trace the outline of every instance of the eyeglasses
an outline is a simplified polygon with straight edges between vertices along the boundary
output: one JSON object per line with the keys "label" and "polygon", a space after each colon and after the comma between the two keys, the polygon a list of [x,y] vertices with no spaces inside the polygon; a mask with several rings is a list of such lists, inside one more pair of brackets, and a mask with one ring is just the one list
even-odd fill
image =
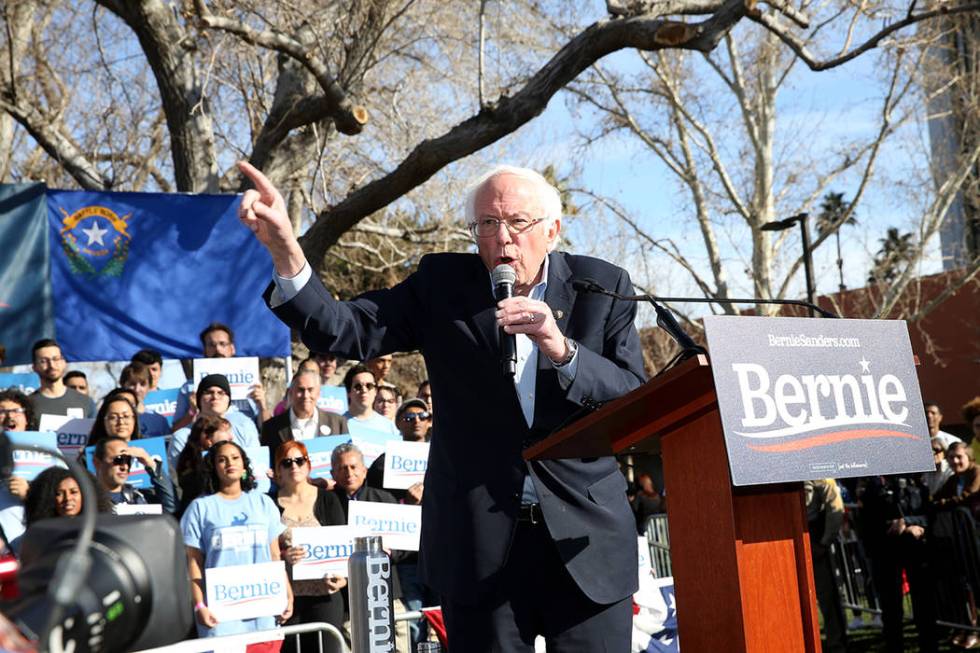
{"label": "eyeglasses", "polygon": [[376,383],[366,383],[364,384],[358,383],[352,385],[352,389],[357,392],[370,392],[376,388]]}
{"label": "eyeglasses", "polygon": [[421,420],[422,421],[427,421],[431,418],[431,414],[428,412],[420,412],[418,413],[406,413],[401,417],[401,421],[409,423]]}
{"label": "eyeglasses", "polygon": [[40,366],[45,366],[52,365],[56,363],[61,362],[65,360],[62,356],[55,356],[57,357],[43,358],[36,359],[36,364]]}
{"label": "eyeglasses", "polygon": [[525,217],[517,217],[503,220],[485,215],[469,225],[471,229],[478,237],[490,237],[496,235],[499,231],[500,224],[504,224],[507,230],[511,234],[520,234],[527,231],[540,222],[545,218],[533,219]]}
{"label": "eyeglasses", "polygon": [[21,407],[15,408],[0,408],[0,416],[7,415],[22,415],[26,413],[25,409]]}
{"label": "eyeglasses", "polygon": [[934,454],[940,453],[944,453],[944,450],[940,448],[941,449],[934,449],[932,450]]}
{"label": "eyeglasses", "polygon": [[134,417],[132,414],[108,414],[104,417],[108,420],[112,422],[124,423],[133,421]]}
{"label": "eyeglasses", "polygon": [[112,459],[111,464],[115,466],[124,466],[128,467],[131,466],[133,456],[127,455],[117,455]]}
{"label": "eyeglasses", "polygon": [[292,468],[294,466],[302,466],[309,461],[305,456],[298,456],[300,457],[288,458],[283,458],[279,464],[281,468],[286,469]]}

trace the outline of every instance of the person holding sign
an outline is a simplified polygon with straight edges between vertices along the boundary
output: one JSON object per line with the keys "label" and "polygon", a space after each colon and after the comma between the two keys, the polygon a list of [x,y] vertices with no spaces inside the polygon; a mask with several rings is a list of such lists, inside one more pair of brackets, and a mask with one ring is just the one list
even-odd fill
{"label": "person holding sign", "polygon": [[279,535],[285,530],[276,507],[268,496],[253,491],[256,486],[248,457],[242,447],[234,442],[222,442],[213,446],[206,458],[208,469],[208,494],[193,500],[180,522],[186,548],[199,637],[208,637],[243,633],[272,629],[277,621],[286,622],[292,614],[292,592],[287,582],[288,605],[282,614],[232,621],[219,622],[204,602],[207,570],[220,567],[263,563],[280,560]]}
{"label": "person holding sign", "polygon": [[[260,171],[244,161],[238,166],[256,187],[243,194],[239,219],[270,252],[276,272],[265,296],[268,306],[313,349],[362,360],[400,351],[422,351],[437,405],[422,508],[420,576],[441,595],[451,648],[468,653],[533,651],[534,635],[544,635],[550,652],[628,650],[632,617],[630,598],[638,586],[637,545],[634,519],[626,498],[626,483],[614,457],[524,461],[521,451],[574,418],[639,387],[646,377],[635,325],[636,304],[593,293],[577,293],[573,280],[589,279],[619,294],[634,294],[627,272],[607,262],[557,251],[561,226],[561,193],[533,170],[500,166],[483,175],[470,188],[465,213],[478,252],[424,255],[414,273],[394,287],[369,292],[348,301],[337,301],[314,272],[297,240],[281,194]],[[498,285],[498,301],[490,272],[503,265]],[[501,341],[514,356],[505,356]]]}
{"label": "person holding sign", "polygon": [[[287,529],[280,537],[280,546],[288,569],[306,556],[303,548],[291,546],[293,528],[347,525],[338,499],[333,493],[311,484],[309,480],[311,469],[308,451],[302,442],[290,441],[279,445],[274,454],[274,471],[278,491],[272,495]],[[296,623],[327,622],[342,631],[344,619],[344,603],[339,591],[348,584],[345,577],[328,576],[320,580],[292,580],[294,599],[294,613],[286,625]],[[314,632],[301,637],[301,650],[314,651],[318,637]],[[283,646],[286,651],[296,651],[295,638],[289,637]]]}

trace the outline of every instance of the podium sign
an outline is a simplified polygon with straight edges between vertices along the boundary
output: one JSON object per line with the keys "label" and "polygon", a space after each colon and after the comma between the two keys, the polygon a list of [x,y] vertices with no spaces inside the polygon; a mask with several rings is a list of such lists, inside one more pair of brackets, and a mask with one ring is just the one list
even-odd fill
{"label": "podium sign", "polygon": [[709,316],[704,321],[714,380],[733,484],[739,486],[808,480],[931,471],[935,468],[905,321]]}

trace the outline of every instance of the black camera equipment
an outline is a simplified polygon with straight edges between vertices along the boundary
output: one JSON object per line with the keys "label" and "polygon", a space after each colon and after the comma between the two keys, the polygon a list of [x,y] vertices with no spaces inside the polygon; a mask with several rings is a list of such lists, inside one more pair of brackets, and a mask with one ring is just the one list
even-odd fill
{"label": "black camera equipment", "polygon": [[0,475],[8,475],[12,469],[12,450],[19,449],[44,452],[67,463],[82,492],[82,517],[46,519],[31,526],[21,539],[19,584],[20,598],[0,604],[0,612],[36,643],[39,651],[62,651],[112,653],[164,646],[182,640],[192,625],[192,601],[183,542],[177,521],[167,515],[95,515],[97,501],[89,475],[76,463],[56,451],[34,445],[12,445],[5,434],[0,434]]}

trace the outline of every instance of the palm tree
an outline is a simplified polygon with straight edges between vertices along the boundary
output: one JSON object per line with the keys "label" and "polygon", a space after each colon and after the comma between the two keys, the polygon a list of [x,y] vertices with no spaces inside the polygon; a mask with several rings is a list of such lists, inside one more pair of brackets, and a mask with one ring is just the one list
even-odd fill
{"label": "palm tree", "polygon": [[876,255],[868,279],[870,283],[891,281],[897,277],[899,272],[899,265],[912,259],[916,252],[917,246],[913,239],[913,232],[901,234],[897,228],[892,227],[887,230],[886,237],[879,240],[881,247]]}
{"label": "palm tree", "polygon": [[857,221],[852,212],[850,203],[845,202],[843,193],[828,192],[824,197],[820,205],[820,212],[816,218],[816,225],[820,236],[832,232],[835,238],[837,255],[837,265],[839,273],[839,290],[842,294],[846,289],[843,276],[843,263],[840,240],[840,227],[847,225],[856,225]]}

